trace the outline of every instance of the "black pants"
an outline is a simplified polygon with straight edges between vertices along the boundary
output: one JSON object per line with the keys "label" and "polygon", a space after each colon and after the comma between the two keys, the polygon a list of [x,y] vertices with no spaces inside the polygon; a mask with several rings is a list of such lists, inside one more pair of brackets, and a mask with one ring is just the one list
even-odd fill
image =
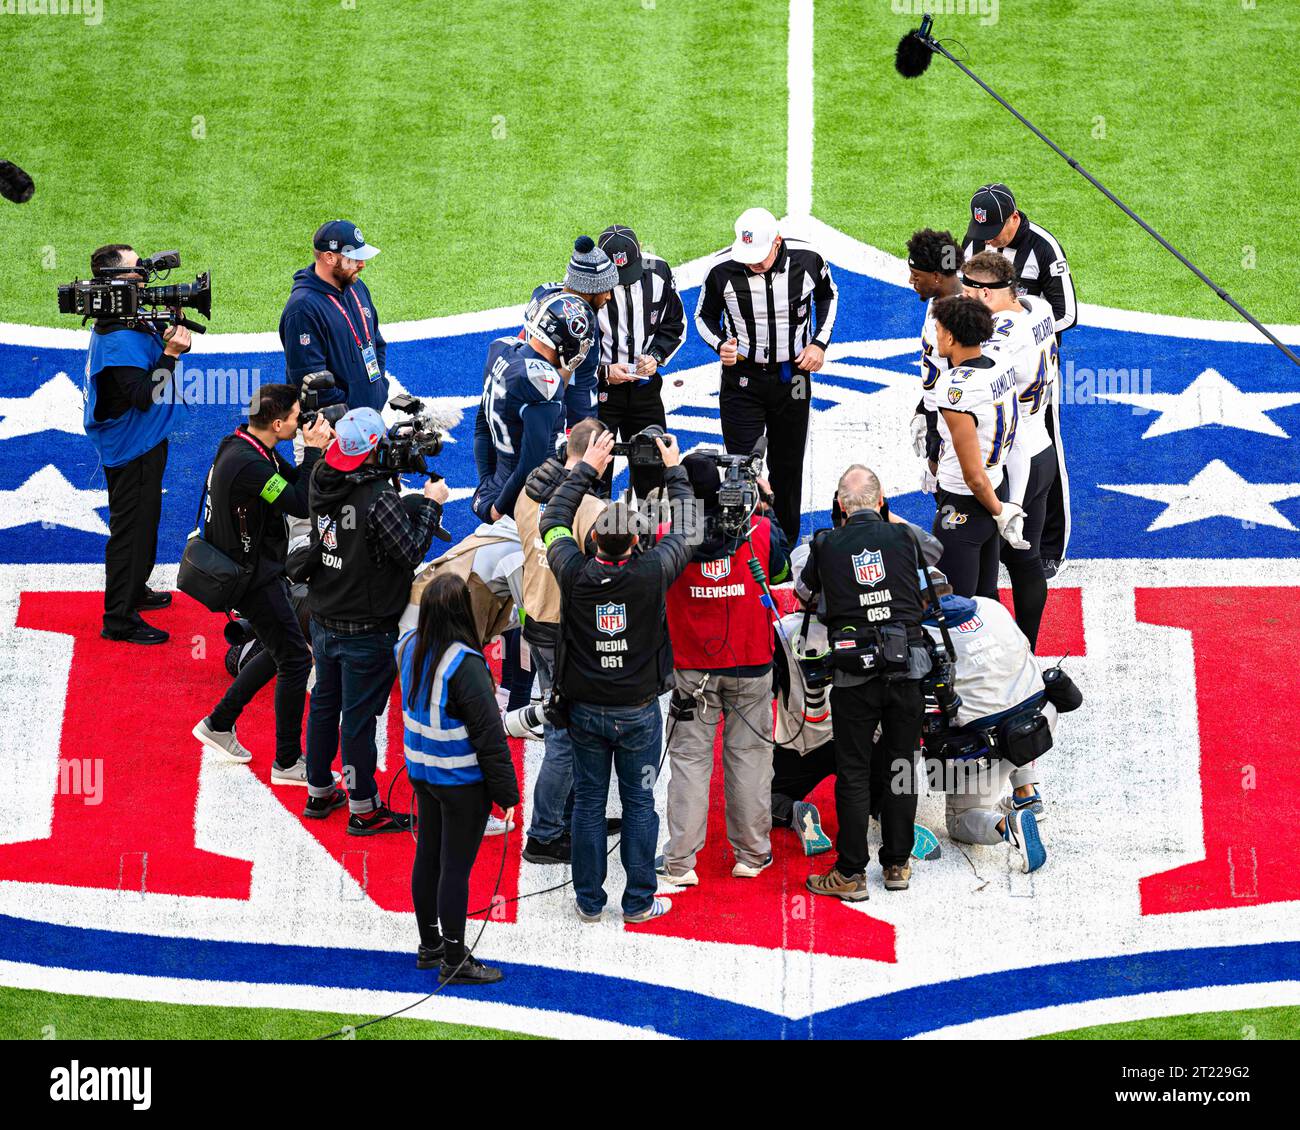
{"label": "black pants", "polygon": [[[1049,488],[1046,501],[1046,513],[1040,548],[1042,558],[1058,560],[1064,558],[1066,549],[1066,505],[1064,495],[1064,483],[1059,473],[1054,476]],[[1052,458],[1055,462],[1058,458],[1057,449],[1061,447],[1061,438],[1057,434],[1059,405],[1054,409],[1050,404],[1047,408],[1046,427],[1053,440]],[[1052,396],[1059,398],[1061,394],[1061,386],[1058,382]]]}
{"label": "black pants", "polygon": [[162,496],[162,483],[167,460],[168,441],[164,440],[147,452],[120,466],[105,468],[109,507],[109,536],[105,551],[105,609],[103,627],[109,633],[128,633],[142,621],[136,609],[144,596],[148,579],[155,565]]}
{"label": "black pants", "polygon": [[793,805],[807,796],[826,778],[835,774],[835,743],[833,738],[803,755],[790,748],[777,745],[773,747],[773,777],[771,787],[771,800],[773,826],[791,827],[793,820]]}
{"label": "black pants", "polygon": [[[883,840],[878,859],[882,867],[906,864],[914,841],[914,822],[917,805],[915,755],[920,744],[923,702],[919,681],[874,679],[858,686],[831,688],[831,705],[836,757],[835,797],[839,827],[837,842],[837,870],[847,876],[864,873],[869,857],[867,834],[872,804],[877,802]],[[873,762],[884,759],[876,768],[877,782],[884,771],[884,787],[873,798],[871,785]],[[882,740],[873,748],[873,736],[878,722],[882,727]]]}
{"label": "black pants", "polygon": [[507,710],[514,710],[528,705],[531,700],[534,673],[532,668],[524,669],[522,665],[522,646],[521,629],[516,628],[503,633],[501,638],[502,654],[502,672],[501,685],[507,688],[508,692]]}
{"label": "black pants", "polygon": [[812,374],[798,372],[789,384],[759,370],[750,370],[739,364],[723,368],[720,395],[720,417],[723,437],[728,454],[748,454],[763,434],[768,436],[767,461],[776,517],[789,545],[797,544],[801,526],[801,488],[812,391]]}
{"label": "black pants", "polygon": [[1007,567],[1012,587],[1016,623],[1031,644],[1031,650],[1035,647],[1047,597],[1047,586],[1040,553],[1050,491],[1057,478],[1057,458],[1055,449],[1050,446],[1032,457],[1023,504],[1026,514],[1023,530],[1024,539],[1031,544],[1028,550],[1016,550],[1004,541],[1000,543],[1001,560]]}
{"label": "black pants", "polygon": [[432,949],[445,941],[445,960],[456,966],[463,959],[470,873],[482,839],[491,805],[484,783],[454,786],[436,786],[417,780],[413,785],[418,808],[417,844],[412,873],[412,895],[421,944]]}
{"label": "black pants", "polygon": [[[666,429],[666,417],[661,395],[662,377],[657,374],[647,383],[630,382],[601,389],[598,410],[599,417],[624,443],[647,426],[654,425]],[[630,467],[630,480],[638,501],[643,501],[652,490],[663,486],[663,465]],[[613,469],[612,462],[603,476],[604,492],[608,496],[612,485]]]}
{"label": "black pants", "polygon": [[[937,567],[946,575],[956,594],[965,597],[982,596],[997,600],[1000,537],[995,519],[973,495],[956,493],[939,486],[936,492],[936,512],[932,531],[944,547]],[[1007,487],[1005,478],[997,489],[997,497],[1006,499]]]}
{"label": "black pants", "polygon": [[270,583],[252,589],[240,600],[239,613],[249,624],[262,647],[242,668],[209,718],[209,726],[216,731],[229,731],[250,701],[272,678],[276,678],[275,701],[276,729],[276,763],[283,768],[291,767],[302,754],[302,724],[307,684],[311,666],[311,654],[290,598],[287,580],[276,576]]}

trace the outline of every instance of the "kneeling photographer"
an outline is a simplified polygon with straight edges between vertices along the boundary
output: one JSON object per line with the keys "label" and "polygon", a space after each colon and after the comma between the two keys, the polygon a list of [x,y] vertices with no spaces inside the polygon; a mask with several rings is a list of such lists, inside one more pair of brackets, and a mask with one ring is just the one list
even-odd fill
{"label": "kneeling photographer", "polygon": [[105,549],[105,598],[102,637],[137,644],[162,644],[170,635],[148,624],[138,613],[170,606],[172,594],[152,591],[146,585],[155,564],[163,480],[168,454],[167,437],[186,411],[173,375],[177,359],[191,347],[190,328],[203,329],[179,315],[181,306],[193,306],[206,316],[210,309],[210,289],[205,275],[190,285],[147,287],[144,283],[180,264],[176,252],[165,252],[144,261],[129,245],[115,244],[99,247],[91,256],[92,279],[59,287],[59,311],[95,320],[86,369],[83,424],[104,468],[109,502],[109,536]]}
{"label": "kneeling photographer", "polygon": [[[1038,825],[1042,818],[1036,758],[1052,746],[1058,713],[1071,711],[1083,702],[1080,691],[1059,665],[1042,673],[1026,638],[1007,609],[996,599],[957,596],[943,573],[931,567],[929,602],[924,626],[932,641],[935,665],[923,686],[926,692],[925,747],[929,773],[942,773],[947,831],[953,840],[974,844],[1007,844],[1019,855],[1023,871],[1032,872],[1047,860]],[[948,632],[941,627],[933,602],[937,597]],[[952,648],[954,659],[947,663],[939,645]],[[1009,786],[1027,794],[1004,796]]]}
{"label": "kneeling photographer", "polygon": [[667,750],[671,766],[667,802],[668,837],[658,874],[669,886],[696,886],[695,860],[705,841],[716,731],[722,722],[726,832],[736,859],[731,876],[752,879],[771,864],[770,837],[771,822],[773,617],[766,586],[784,581],[790,568],[781,529],[764,514],[772,495],[758,475],[762,455],[725,455],[708,448],[687,456],[682,463],[704,516],[704,537],[667,596],[668,625],[674,660],[674,724]]}
{"label": "kneeling photographer", "polygon": [[255,694],[275,676],[276,751],[271,783],[307,784],[301,744],[302,720],[311,656],[291,600],[284,572],[287,553],[286,516],[305,518],[308,513],[308,490],[310,471],[334,435],[326,419],[319,417],[304,429],[305,455],[302,467],[294,467],[275,448],[280,441],[292,439],[300,429],[299,391],[288,384],[270,384],[259,387],[248,407],[248,421],[222,439],[207,477],[203,536],[236,563],[252,572],[236,603],[239,615],[263,647],[239,671],[218,705],[191,731],[202,745],[234,760],[248,762],[253,756],[236,738],[235,723]]}
{"label": "kneeling photographer", "polygon": [[[450,493],[442,480],[425,482],[423,494],[401,498],[398,472],[423,470],[422,457],[411,458],[411,432],[420,435],[420,421],[394,425],[394,436],[386,432],[382,418],[373,408],[356,408],[344,415],[335,426],[336,439],[311,473],[308,504],[315,527],[306,563],[316,683],[310,701],[307,734],[308,817],[323,818],[346,802],[350,808],[348,834],[362,836],[409,830],[410,817],[396,815],[380,802],[375,775],[377,760],[375,730],[397,673],[393,649],[398,637],[397,626],[408,600],[415,571],[426,555],[435,535],[450,540],[441,527],[442,505]],[[334,786],[331,766],[340,744],[348,792],[346,796]]]}

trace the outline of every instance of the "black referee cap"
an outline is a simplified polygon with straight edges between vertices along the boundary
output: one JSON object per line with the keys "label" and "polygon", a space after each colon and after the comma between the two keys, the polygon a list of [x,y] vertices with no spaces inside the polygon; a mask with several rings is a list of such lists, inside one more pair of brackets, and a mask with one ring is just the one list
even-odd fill
{"label": "black referee cap", "polygon": [[620,285],[630,285],[640,280],[643,274],[642,254],[640,244],[635,232],[627,226],[613,224],[606,228],[598,237],[597,244],[611,259],[618,271],[618,281]]}
{"label": "black referee cap", "polygon": [[966,234],[965,242],[986,242],[999,233],[1016,210],[1016,202],[1010,189],[1003,183],[992,183],[980,187],[971,198],[971,222]]}

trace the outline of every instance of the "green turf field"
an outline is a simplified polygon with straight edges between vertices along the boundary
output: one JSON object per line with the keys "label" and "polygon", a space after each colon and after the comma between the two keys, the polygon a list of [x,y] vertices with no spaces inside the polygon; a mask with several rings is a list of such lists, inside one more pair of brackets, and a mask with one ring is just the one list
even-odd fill
{"label": "green turf field", "polygon": [[[223,1039],[288,1040],[313,1039],[343,1028],[361,1024],[372,1017],[296,1010],[183,1005],[60,994],[0,987],[0,1039]],[[527,1036],[493,1029],[397,1017],[357,1031],[347,1038],[392,1040],[405,1039],[531,1039]]]}
{"label": "green turf field", "polygon": [[[323,218],[351,217],[385,254],[367,269],[387,321],[521,302],[533,284],[560,272],[572,235],[624,221],[673,263],[727,243],[735,214],[754,203],[785,209],[786,9],[785,1],[533,0],[461,5],[395,0],[303,5],[215,0],[171,20],[150,4],[105,0],[103,23],[89,28],[77,17],[0,16],[8,113],[0,148],[37,178],[37,196],[20,210],[5,202],[8,260],[0,278],[0,320],[59,325],[53,287],[83,271],[96,244],[125,239],[146,250],[180,247],[186,270],[213,269],[218,331],[274,330],[293,269],[307,264],[310,233]],[[1156,9],[1119,0],[1007,0],[991,28],[974,16],[940,17],[938,34],[962,41],[978,71],[1265,320],[1300,322],[1294,276],[1300,233],[1292,223],[1297,112],[1280,33],[1300,25],[1300,8],[1264,0],[1248,11],[1236,0],[1170,0]],[[1009,180],[1028,213],[1050,225],[1066,247],[1083,301],[1196,316],[1231,317],[1230,311],[945,61],[907,85],[891,70],[894,43],[915,18],[895,15],[887,1],[821,3],[816,6],[814,214],[854,236],[897,253],[917,225],[962,225],[970,189],[993,177]]]}
{"label": "green turf field", "polygon": [[1291,1040],[1300,1039],[1300,1007],[1278,1007],[1262,1009],[1181,1015],[1079,1029],[1040,1038],[1052,1040]]}

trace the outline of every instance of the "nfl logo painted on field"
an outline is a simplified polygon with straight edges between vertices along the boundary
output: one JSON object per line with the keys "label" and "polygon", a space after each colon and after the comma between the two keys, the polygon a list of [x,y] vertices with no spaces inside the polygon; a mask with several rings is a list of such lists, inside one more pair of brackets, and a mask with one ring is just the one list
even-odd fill
{"label": "nfl logo painted on field", "polygon": [[876,585],[885,575],[882,555],[879,550],[873,551],[865,550],[861,553],[852,555],[852,559],[858,583],[866,585]]}
{"label": "nfl logo painted on field", "polygon": [[703,577],[715,581],[729,576],[731,563],[730,557],[723,559],[701,563],[700,570]]}
{"label": "nfl logo painted on field", "polygon": [[596,625],[599,632],[612,636],[624,631],[626,624],[626,604],[611,604],[598,605],[596,611]]}

